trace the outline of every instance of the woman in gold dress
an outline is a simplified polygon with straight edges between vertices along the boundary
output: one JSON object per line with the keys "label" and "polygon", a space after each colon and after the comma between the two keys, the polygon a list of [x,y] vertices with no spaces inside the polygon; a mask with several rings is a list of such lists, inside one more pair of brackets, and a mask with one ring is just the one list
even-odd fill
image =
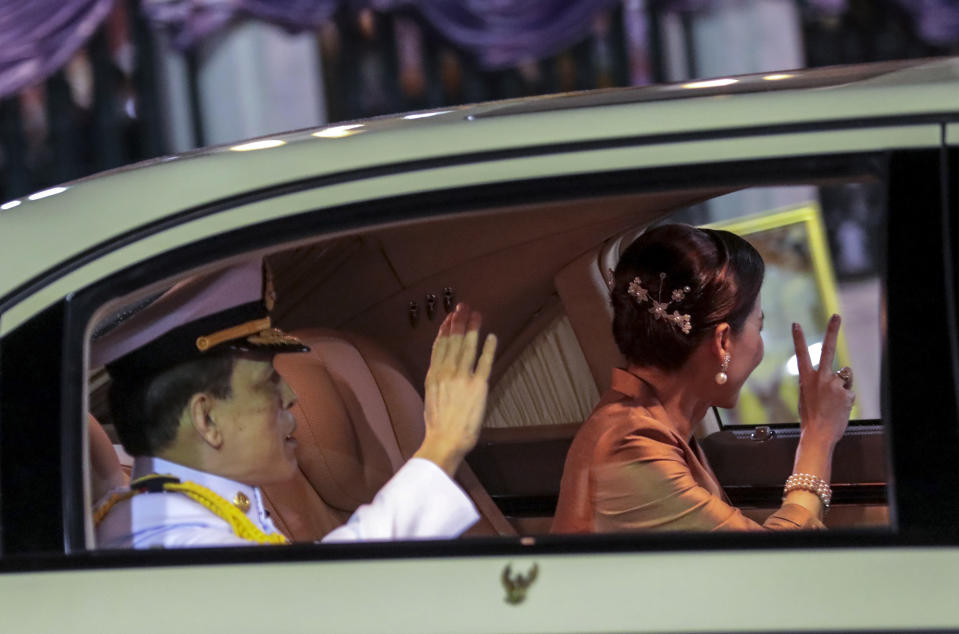
{"label": "woman in gold dress", "polygon": [[783,505],[760,525],[730,504],[693,435],[693,427],[712,406],[733,408],[743,383],[763,358],[761,292],[764,269],[762,258],[745,240],[729,232],[666,224],[644,233],[624,252],[615,272],[611,296],[614,312],[613,335],[628,363],[626,369],[614,369],[611,387],[578,432],[567,456],[552,531],[560,533],[615,532],[649,530],[734,530],[820,528],[831,498],[830,479],[833,450],[846,428],[854,397],[850,368],[831,371],[841,318],[833,314],[827,327],[819,369],[813,368],[801,327],[793,323],[793,338],[799,365],[801,432],[792,475],[785,481]]}

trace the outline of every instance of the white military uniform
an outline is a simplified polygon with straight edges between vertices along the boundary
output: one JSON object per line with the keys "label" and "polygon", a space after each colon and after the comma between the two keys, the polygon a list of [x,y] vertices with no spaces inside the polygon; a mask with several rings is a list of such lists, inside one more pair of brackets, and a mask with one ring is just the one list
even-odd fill
{"label": "white military uniform", "polygon": [[[471,500],[436,464],[424,459],[412,458],[376,494],[371,503],[359,507],[346,523],[324,537],[324,542],[402,539],[453,539],[475,523],[479,516]],[[250,545],[254,543],[236,536],[226,522],[198,503],[179,492],[138,494],[115,505],[97,528],[98,548],[142,548],[232,545]],[[278,532],[268,515],[259,489],[154,457],[139,457],[134,460],[133,479],[152,474],[169,475],[204,486],[230,501],[240,493],[251,501],[246,515],[265,533]]]}

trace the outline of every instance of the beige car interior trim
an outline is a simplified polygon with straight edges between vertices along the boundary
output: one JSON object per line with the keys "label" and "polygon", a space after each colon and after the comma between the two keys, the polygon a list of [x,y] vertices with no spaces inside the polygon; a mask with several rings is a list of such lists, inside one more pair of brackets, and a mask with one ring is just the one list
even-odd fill
{"label": "beige car interior trim", "polygon": [[531,427],[569,423],[580,423],[587,419],[600,397],[575,334],[565,314],[559,314],[531,341],[508,367],[490,392],[484,426],[488,428],[517,427]]}

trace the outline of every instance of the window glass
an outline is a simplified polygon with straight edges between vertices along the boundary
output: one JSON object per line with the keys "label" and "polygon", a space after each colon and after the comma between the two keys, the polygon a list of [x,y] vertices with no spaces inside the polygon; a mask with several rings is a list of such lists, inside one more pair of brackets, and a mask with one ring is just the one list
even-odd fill
{"label": "window glass", "polygon": [[[864,181],[777,187],[691,189],[556,201],[496,209],[362,231],[275,251],[266,256],[276,292],[273,324],[308,340],[315,363],[295,371],[277,368],[297,393],[298,469],[289,486],[266,487],[264,499],[278,530],[302,542],[320,539],[372,496],[416,449],[422,433],[422,388],[437,327],[454,303],[464,301],[484,312],[484,328],[497,334],[501,343],[491,381],[488,414],[480,442],[467,459],[477,481],[465,483],[483,516],[471,535],[539,534],[551,531],[567,454],[577,432],[610,386],[612,370],[625,364],[611,333],[609,274],[624,249],[650,225],[675,222],[720,227],[742,234],[762,254],[767,268],[763,294],[765,358],[744,386],[735,407],[721,413],[724,426],[796,423],[797,383],[789,324],[802,323],[814,358],[830,312],[844,315],[837,364],[856,368],[857,419],[878,419],[882,308],[880,266],[885,209],[880,182]],[[787,434],[763,446],[707,426],[695,432],[731,501],[759,521],[779,506],[784,476],[791,469],[795,440]],[[129,477],[130,458],[120,447],[106,397],[112,383],[101,367],[90,367],[90,412],[104,428],[89,459],[102,461],[93,452],[113,445],[122,478]],[[836,471],[839,484],[852,486],[885,481],[882,432],[843,451],[862,454]],[[859,526],[888,523],[882,484],[855,502],[839,487],[832,526]],[[156,291],[123,298],[91,330],[96,338],[108,332],[115,322],[153,300]]]}
{"label": "window glass", "polygon": [[860,182],[816,187],[804,186],[749,189],[713,199],[676,215],[689,223],[727,229],[743,236],[761,252],[766,268],[761,302],[765,317],[763,336],[766,356],[744,386],[736,407],[723,413],[723,424],[752,425],[797,422],[798,416],[797,364],[790,328],[793,321],[803,326],[813,363],[817,361],[829,315],[837,311],[843,319],[835,367],[848,366],[855,368],[856,403],[852,418],[868,420],[879,419],[881,348],[881,233],[886,215],[883,193],[877,182]]}

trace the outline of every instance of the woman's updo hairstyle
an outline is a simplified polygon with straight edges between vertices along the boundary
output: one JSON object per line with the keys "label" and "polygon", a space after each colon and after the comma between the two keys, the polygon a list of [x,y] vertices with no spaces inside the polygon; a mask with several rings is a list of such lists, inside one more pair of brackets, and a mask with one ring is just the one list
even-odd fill
{"label": "woman's updo hairstyle", "polygon": [[[652,366],[669,372],[683,366],[697,346],[721,323],[728,323],[735,333],[741,330],[756,301],[764,277],[764,264],[759,252],[741,237],[726,231],[695,228],[687,225],[671,224],[650,229],[633,242],[623,253],[615,270],[611,298],[614,311],[613,334],[619,349],[630,363],[643,367]],[[668,314],[678,311],[681,315],[689,315],[690,328],[687,334],[678,322],[653,315],[653,301],[670,302],[666,309]],[[648,300],[640,301],[628,291],[636,278],[648,294]],[[681,291],[679,300],[673,300],[673,291]]]}

